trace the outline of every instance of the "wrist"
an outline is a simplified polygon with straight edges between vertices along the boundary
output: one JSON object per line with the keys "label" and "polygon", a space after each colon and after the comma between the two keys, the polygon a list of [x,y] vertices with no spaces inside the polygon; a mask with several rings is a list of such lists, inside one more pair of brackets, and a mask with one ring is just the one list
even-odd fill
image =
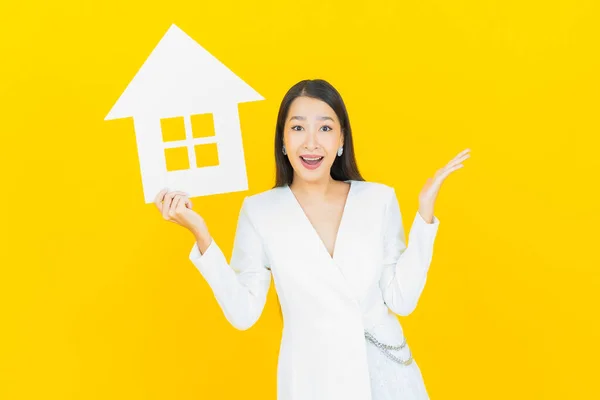
{"label": "wrist", "polygon": [[210,236],[210,235],[206,227],[191,227],[190,230],[194,237],[199,241],[206,241]]}
{"label": "wrist", "polygon": [[208,232],[209,231],[201,231],[203,232],[194,233],[195,240],[198,248],[201,254],[204,254],[212,242],[212,238]]}
{"label": "wrist", "polygon": [[420,209],[418,211],[422,219],[428,224],[432,224],[433,222],[433,211],[430,210],[424,211]]}

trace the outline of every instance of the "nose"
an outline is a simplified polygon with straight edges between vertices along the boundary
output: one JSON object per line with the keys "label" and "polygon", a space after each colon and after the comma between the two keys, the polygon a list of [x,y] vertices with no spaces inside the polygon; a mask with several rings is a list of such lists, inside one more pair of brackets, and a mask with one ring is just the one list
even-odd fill
{"label": "nose", "polygon": [[304,148],[308,150],[313,150],[318,147],[317,141],[317,137],[316,132],[314,128],[309,128],[311,129],[307,129],[307,134],[305,137]]}

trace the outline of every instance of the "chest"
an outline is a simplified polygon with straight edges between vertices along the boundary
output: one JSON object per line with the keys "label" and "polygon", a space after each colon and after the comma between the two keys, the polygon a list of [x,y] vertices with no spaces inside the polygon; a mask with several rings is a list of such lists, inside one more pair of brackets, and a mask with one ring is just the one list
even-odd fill
{"label": "chest", "polygon": [[293,288],[292,292],[300,288],[308,293],[317,293],[320,286],[324,292],[336,292],[336,288],[343,292],[348,290],[360,296],[377,276],[382,255],[383,245],[381,238],[383,209],[375,196],[367,196],[357,193],[347,198],[345,202],[334,202],[325,207],[321,204],[317,208],[300,198],[298,201],[288,192],[277,206],[269,207],[269,212],[265,212],[257,225],[265,240],[268,256],[276,282],[280,287]]}
{"label": "chest", "polygon": [[303,204],[301,205],[307,218],[315,232],[325,247],[331,257],[334,253],[345,205],[343,201],[339,201],[329,204],[323,204],[315,205]]}

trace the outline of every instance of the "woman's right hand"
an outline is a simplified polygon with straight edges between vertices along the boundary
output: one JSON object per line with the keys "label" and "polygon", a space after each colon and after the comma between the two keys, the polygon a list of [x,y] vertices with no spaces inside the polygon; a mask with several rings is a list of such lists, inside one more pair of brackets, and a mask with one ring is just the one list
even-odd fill
{"label": "woman's right hand", "polygon": [[154,203],[165,220],[173,222],[190,230],[195,236],[202,235],[207,235],[208,230],[204,220],[199,214],[192,210],[192,203],[187,194],[180,191],[173,191],[169,193],[167,189],[163,189],[155,196]]}

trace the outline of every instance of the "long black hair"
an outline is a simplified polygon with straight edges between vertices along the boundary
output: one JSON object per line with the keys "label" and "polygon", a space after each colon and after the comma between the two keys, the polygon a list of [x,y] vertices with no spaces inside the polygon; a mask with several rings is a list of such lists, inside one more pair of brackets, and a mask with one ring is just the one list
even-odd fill
{"label": "long black hair", "polygon": [[343,152],[341,156],[337,156],[330,170],[330,174],[333,179],[341,181],[350,180],[364,181],[357,166],[352,138],[352,131],[346,107],[340,94],[330,83],[322,79],[314,79],[310,80],[302,80],[291,87],[285,95],[281,103],[277,119],[274,148],[275,152],[276,174],[275,188],[291,184],[293,180],[293,169],[287,156],[282,153],[283,141],[283,134],[285,123],[291,103],[298,97],[303,96],[314,98],[324,101],[334,110],[340,123],[344,138]]}

